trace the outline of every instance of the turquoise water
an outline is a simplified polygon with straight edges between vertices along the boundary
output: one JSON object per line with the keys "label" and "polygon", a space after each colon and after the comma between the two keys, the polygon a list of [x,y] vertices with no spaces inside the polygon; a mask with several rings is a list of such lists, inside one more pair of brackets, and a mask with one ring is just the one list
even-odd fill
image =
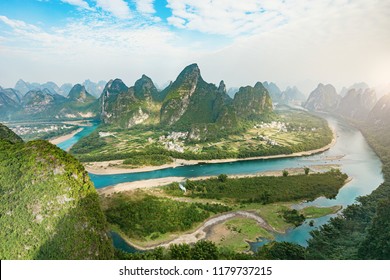
{"label": "turquoise water", "polygon": [[[238,162],[214,164],[205,164],[190,166],[185,166],[154,171],[128,174],[106,175],[99,175],[89,174],[97,189],[120,183],[156,178],[160,178],[172,176],[187,177],[193,177],[224,174],[243,174],[274,170],[282,170],[286,168],[293,168],[306,166],[315,168],[315,165],[324,164],[339,164],[342,171],[349,175],[353,179],[349,183],[342,188],[335,199],[318,198],[314,201],[294,206],[300,208],[311,205],[324,206],[342,205],[344,207],[355,202],[356,197],[368,194],[379,186],[383,181],[383,176],[381,172],[382,165],[378,157],[369,146],[360,131],[339,120],[332,118],[327,118],[330,125],[336,132],[338,137],[335,145],[329,150],[319,154],[305,157],[289,158],[266,160],[243,161]],[[326,223],[333,215],[314,219],[314,227],[309,227],[308,222],[296,228],[289,231],[285,234],[276,234],[275,239],[279,241],[288,241],[297,243],[305,246],[307,244],[306,240],[310,238],[310,231],[321,225]],[[257,242],[250,245],[254,250],[265,242]],[[76,135],[75,144],[82,136],[83,131]],[[93,131],[96,127],[90,127],[87,133]],[[115,236],[116,243],[120,237]]]}
{"label": "turquoise water", "polygon": [[87,126],[83,127],[83,130],[79,132],[71,138],[65,141],[58,144],[56,145],[60,148],[67,151],[68,150],[76,143],[82,138],[89,135],[90,134],[96,129],[99,123],[93,121],[92,126]]}

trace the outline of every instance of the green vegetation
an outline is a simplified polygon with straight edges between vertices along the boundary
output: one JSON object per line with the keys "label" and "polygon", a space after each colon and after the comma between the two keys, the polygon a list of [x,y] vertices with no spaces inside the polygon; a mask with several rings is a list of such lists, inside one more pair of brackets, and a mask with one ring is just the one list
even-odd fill
{"label": "green vegetation", "polygon": [[218,247],[225,247],[236,252],[241,252],[249,250],[249,244],[245,241],[255,241],[259,237],[263,237],[268,239],[272,239],[273,235],[266,230],[259,226],[257,222],[251,219],[243,218],[236,218],[229,220],[224,223],[217,226],[215,232],[215,238],[213,235],[212,239]]}
{"label": "green vegetation", "polygon": [[55,146],[45,141],[32,141],[25,144],[20,142],[13,144],[6,140],[0,139],[0,214],[0,259],[110,259],[113,255],[112,245],[106,233],[107,225],[105,218],[99,204],[99,199],[94,187],[82,165],[74,158]]}
{"label": "green vegetation", "polygon": [[116,226],[130,238],[142,241],[149,239],[153,240],[167,233],[181,231],[185,231],[192,228],[196,224],[205,220],[210,216],[210,213],[215,213],[224,212],[232,209],[222,205],[216,205],[196,203],[189,203],[177,201],[165,198],[160,198],[153,196],[147,195],[141,192],[129,195],[122,193],[102,198],[102,202],[105,214],[109,223]]}
{"label": "green vegetation", "polygon": [[1,140],[5,141],[9,141],[11,143],[22,143],[23,141],[20,137],[13,132],[9,128],[5,126],[0,123],[0,142]]}
{"label": "green vegetation", "polygon": [[255,255],[258,259],[273,260],[305,260],[305,248],[299,245],[293,243],[287,242],[271,242],[259,248]]}
{"label": "green vegetation", "polygon": [[224,247],[217,247],[215,243],[201,240],[192,245],[184,244],[172,245],[167,248],[160,247],[150,251],[134,253],[126,253],[120,250],[116,250],[116,258],[123,260],[264,260],[268,259],[277,260],[302,260],[305,256],[305,248],[299,245],[286,242],[272,242],[262,247],[259,251],[254,254],[239,253]]}
{"label": "green vegetation", "polygon": [[317,218],[328,215],[337,213],[343,207],[335,205],[337,206],[327,207],[319,207],[311,206],[304,208],[301,210],[300,211],[301,214],[305,216],[306,219],[313,218]]}
{"label": "green vegetation", "polygon": [[179,192],[176,184],[172,184],[164,188],[167,194],[177,196],[185,196],[194,198],[223,199],[234,202],[255,203],[269,204],[269,203],[299,200],[313,200],[320,196],[324,196],[328,198],[332,198],[336,196],[340,188],[344,185],[347,175],[342,173],[338,170],[334,170],[324,173],[307,175],[298,175],[286,177],[255,177],[228,179],[223,183],[217,178],[193,181],[187,181],[186,187],[189,191],[186,193]]}
{"label": "green vegetation", "polygon": [[125,165],[129,165],[133,167],[142,166],[158,166],[173,162],[172,158],[168,156],[164,155],[160,155],[155,154],[151,155],[135,155],[130,158],[128,158],[122,162]]}
{"label": "green vegetation", "polygon": [[283,218],[287,223],[294,224],[296,227],[300,225],[305,221],[305,217],[303,214],[299,214],[299,212],[295,209],[291,209],[293,210],[284,210],[282,214]]}
{"label": "green vegetation", "polygon": [[[289,109],[284,109],[259,121],[242,120],[232,128],[227,128],[217,123],[205,124],[194,124],[190,127],[178,124],[172,127],[155,124],[148,124],[138,125],[125,129],[112,125],[102,125],[92,134],[82,139],[72,147],[71,152],[81,161],[86,162],[91,161],[124,160],[146,155],[160,155],[172,158],[191,160],[203,160],[233,158],[242,158],[283,154],[288,154],[321,148],[331,142],[332,134],[325,120],[305,112]],[[109,132],[115,135],[108,137],[99,137],[99,132]],[[183,133],[187,136],[172,137],[176,133]]]}

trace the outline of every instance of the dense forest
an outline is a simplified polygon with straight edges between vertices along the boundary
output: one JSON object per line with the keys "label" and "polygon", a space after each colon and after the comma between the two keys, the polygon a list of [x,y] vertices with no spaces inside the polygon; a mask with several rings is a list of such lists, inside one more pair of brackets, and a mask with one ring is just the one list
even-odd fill
{"label": "dense forest", "polygon": [[188,203],[142,194],[133,194],[127,195],[122,193],[118,193],[111,196],[102,198],[102,202],[105,214],[109,223],[116,226],[130,238],[135,238],[139,240],[143,240],[149,236],[152,240],[157,238],[161,235],[170,232],[184,231],[190,229],[194,224],[205,221],[210,215],[231,210],[230,207],[219,204]]}
{"label": "dense forest", "polygon": [[248,203],[261,203],[266,204],[283,201],[306,200],[313,200],[318,197],[323,196],[328,198],[332,198],[336,196],[339,190],[344,184],[348,176],[342,173],[338,170],[332,170],[325,173],[310,174],[306,175],[282,176],[264,176],[241,178],[229,178],[222,173],[218,178],[212,178],[204,180],[197,180],[195,181],[187,180],[185,186],[188,191],[185,195],[179,189],[176,183],[165,188],[166,193],[172,195],[204,198],[213,199],[228,199],[235,202]]}

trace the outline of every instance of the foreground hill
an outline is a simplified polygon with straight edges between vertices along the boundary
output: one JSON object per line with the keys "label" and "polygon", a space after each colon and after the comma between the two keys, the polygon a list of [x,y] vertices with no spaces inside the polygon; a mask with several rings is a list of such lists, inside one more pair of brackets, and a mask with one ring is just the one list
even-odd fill
{"label": "foreground hill", "polygon": [[0,214],[0,259],[107,259],[112,257],[112,246],[106,232],[106,221],[100,208],[98,196],[86,172],[80,163],[74,158],[58,148],[45,141],[34,141],[25,143],[6,127],[0,124]]}

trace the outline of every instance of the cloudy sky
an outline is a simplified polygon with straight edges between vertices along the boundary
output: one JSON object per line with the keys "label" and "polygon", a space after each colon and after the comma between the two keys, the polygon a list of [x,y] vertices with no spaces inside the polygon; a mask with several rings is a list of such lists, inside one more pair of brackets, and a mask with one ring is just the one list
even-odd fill
{"label": "cloudy sky", "polygon": [[306,93],[320,82],[334,84],[338,90],[355,82],[365,81],[371,86],[390,84],[390,0],[320,0],[312,1],[290,0],[91,0],[8,0],[0,2],[0,86],[12,87],[19,78],[32,82],[54,81],[59,84],[66,82],[77,83],[89,78],[95,81],[120,77],[127,85],[132,85],[143,73],[149,76],[160,86],[164,86],[169,80],[173,80],[186,65],[196,62],[200,66],[203,78],[209,82],[218,83],[223,79],[228,86],[252,85],[257,81],[274,81],[283,88],[288,85],[297,85]]}

